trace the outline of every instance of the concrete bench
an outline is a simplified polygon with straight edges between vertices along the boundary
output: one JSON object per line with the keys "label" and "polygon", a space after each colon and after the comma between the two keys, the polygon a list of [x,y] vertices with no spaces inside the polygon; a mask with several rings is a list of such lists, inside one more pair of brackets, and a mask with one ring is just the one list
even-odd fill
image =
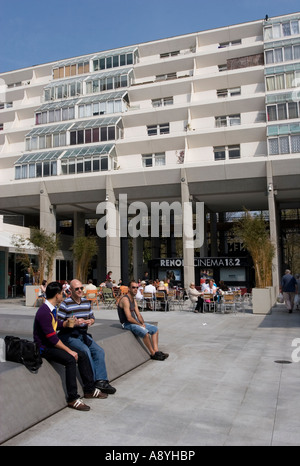
{"label": "concrete bench", "polygon": [[[56,413],[67,406],[63,366],[56,364],[50,364],[44,359],[43,363],[37,374],[30,373],[23,365],[11,362],[0,362],[0,409],[1,415],[0,444],[37,423]],[[94,340],[104,349],[106,357],[106,364],[109,380],[112,381],[149,360],[149,355],[142,342],[129,331],[123,330],[118,320],[105,320],[97,319],[91,330]],[[8,335],[13,335],[32,340],[33,317],[29,316],[5,315],[0,315],[0,339]],[[79,373],[78,376],[78,389],[82,396],[82,392]]]}

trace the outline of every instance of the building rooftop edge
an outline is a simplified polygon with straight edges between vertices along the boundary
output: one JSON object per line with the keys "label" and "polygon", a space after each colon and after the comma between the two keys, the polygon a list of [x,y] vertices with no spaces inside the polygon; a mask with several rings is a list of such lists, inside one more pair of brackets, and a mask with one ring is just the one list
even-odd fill
{"label": "building rooftop edge", "polygon": [[[59,58],[59,59],[43,63],[28,66],[21,68],[14,69],[0,73],[0,76],[16,72],[20,72],[34,68],[41,67],[53,64],[56,64],[63,61],[83,57],[90,57],[91,55],[113,51],[115,51],[119,49],[123,49],[127,47],[135,47],[142,46],[148,44],[171,40],[177,38],[182,38],[199,34],[208,32],[209,31],[215,31],[248,24],[255,23],[263,22],[266,20],[264,18],[255,20],[242,22],[224,26],[188,33],[157,39],[139,43],[135,44],[131,44],[123,45],[122,46],[104,50],[91,52],[81,55],[76,55],[71,57]],[[274,19],[293,15],[299,13],[298,11],[276,16],[269,17],[269,20],[274,20]]]}

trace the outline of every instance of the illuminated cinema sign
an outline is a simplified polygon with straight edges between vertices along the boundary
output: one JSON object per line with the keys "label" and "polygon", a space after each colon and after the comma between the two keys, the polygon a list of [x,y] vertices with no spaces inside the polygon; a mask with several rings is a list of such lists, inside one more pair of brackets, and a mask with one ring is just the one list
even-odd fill
{"label": "illuminated cinema sign", "polygon": [[[220,267],[243,267],[248,265],[248,262],[246,258],[234,257],[217,257],[219,258],[208,257],[200,258],[195,256],[194,261],[194,266],[203,268]],[[168,259],[160,259],[159,263],[160,267],[184,267],[184,262],[182,258],[170,258]]]}

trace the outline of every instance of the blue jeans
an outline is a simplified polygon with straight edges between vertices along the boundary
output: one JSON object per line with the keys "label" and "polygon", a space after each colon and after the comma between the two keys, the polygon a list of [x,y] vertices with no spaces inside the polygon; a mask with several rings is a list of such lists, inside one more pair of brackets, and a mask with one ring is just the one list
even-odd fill
{"label": "blue jeans", "polygon": [[105,352],[100,346],[96,344],[92,338],[87,335],[86,337],[89,343],[91,343],[90,346],[86,345],[82,335],[77,338],[70,336],[72,335],[65,334],[60,336],[60,338],[64,344],[69,347],[74,351],[78,350],[86,353],[89,358],[93,371],[95,381],[102,380],[108,380],[105,361]]}
{"label": "blue jeans", "polygon": [[145,323],[146,328],[139,326],[141,325],[134,324],[127,322],[126,322],[122,325],[124,329],[132,331],[133,334],[139,337],[144,338],[148,332],[151,335],[155,334],[158,330],[159,329],[155,326],[147,323]]}

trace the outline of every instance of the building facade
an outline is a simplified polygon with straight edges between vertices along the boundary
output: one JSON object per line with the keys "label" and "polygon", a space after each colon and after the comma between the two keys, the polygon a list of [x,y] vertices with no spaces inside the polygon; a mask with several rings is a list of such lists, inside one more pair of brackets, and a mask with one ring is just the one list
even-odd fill
{"label": "building facade", "polygon": [[[141,277],[147,268],[154,277],[172,273],[183,285],[212,272],[219,279],[249,287],[253,285],[251,264],[241,246],[234,243],[228,232],[228,216],[244,209],[267,212],[271,237],[276,247],[272,282],[277,287],[284,262],[282,245],[281,212],[287,209],[300,211],[300,13],[287,15],[174,37],[39,65],[0,74],[0,210],[5,224],[16,223],[25,229],[35,225],[49,232],[61,234],[61,249],[56,262],[56,279],[71,279],[73,274],[72,241],[81,231],[98,233],[99,253],[93,264],[92,278],[99,283],[110,269],[114,279],[126,281],[130,276]],[[2,242],[0,249],[2,256],[1,274],[11,279],[5,285],[5,295],[17,281],[13,244]],[[189,218],[195,230],[195,213],[200,242],[193,244],[184,229],[176,236],[176,226]],[[101,222],[110,208],[117,217],[108,234],[99,236]],[[191,206],[190,217],[179,216],[167,207],[174,203]],[[153,236],[151,206],[162,207],[158,229]],[[163,230],[165,222],[171,225],[166,235]],[[299,234],[299,221],[295,227]]]}

